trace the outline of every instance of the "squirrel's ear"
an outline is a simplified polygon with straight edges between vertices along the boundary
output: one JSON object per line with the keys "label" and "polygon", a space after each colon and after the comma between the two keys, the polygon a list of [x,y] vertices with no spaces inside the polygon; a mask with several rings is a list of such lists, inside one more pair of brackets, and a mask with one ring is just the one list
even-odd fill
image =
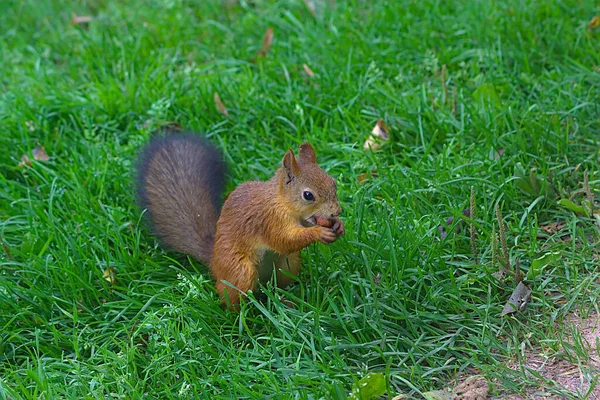
{"label": "squirrel's ear", "polygon": [[287,184],[291,183],[298,174],[300,170],[299,166],[293,153],[291,150],[287,150],[283,158],[282,163],[283,168],[285,169],[286,175],[285,183]]}
{"label": "squirrel's ear", "polygon": [[301,144],[299,152],[299,158],[302,162],[309,163],[316,163],[316,156],[314,148],[308,142],[304,142],[306,143]]}

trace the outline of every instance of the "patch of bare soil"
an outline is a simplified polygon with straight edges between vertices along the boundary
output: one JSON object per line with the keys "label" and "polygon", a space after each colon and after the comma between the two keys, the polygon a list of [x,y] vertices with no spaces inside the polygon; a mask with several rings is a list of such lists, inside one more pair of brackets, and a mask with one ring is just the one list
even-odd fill
{"label": "patch of bare soil", "polygon": [[[535,378],[536,374],[546,382],[548,388],[554,386],[565,390],[586,399],[595,400],[600,400],[600,381],[589,394],[590,386],[594,378],[600,374],[600,345],[600,314],[592,313],[585,319],[575,314],[571,314],[564,320],[564,324],[572,324],[576,331],[581,337],[587,357],[578,357],[574,350],[569,354],[562,355],[560,359],[556,357],[547,357],[534,351],[525,351],[524,364],[513,364],[508,367],[515,370],[525,370],[528,376]],[[566,398],[555,394],[550,394],[548,390],[528,386],[526,398],[519,395],[508,395],[497,398],[504,400],[523,400],[527,399],[538,400],[555,400]],[[574,337],[564,339],[577,347]],[[572,332],[568,328],[565,333]]]}

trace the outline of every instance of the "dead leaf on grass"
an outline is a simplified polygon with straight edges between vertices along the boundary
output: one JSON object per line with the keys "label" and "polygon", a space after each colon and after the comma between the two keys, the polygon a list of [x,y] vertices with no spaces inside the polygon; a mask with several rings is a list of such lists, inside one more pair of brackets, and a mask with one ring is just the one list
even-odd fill
{"label": "dead leaf on grass", "polygon": [[502,312],[500,316],[503,316],[514,313],[518,311],[522,311],[526,306],[530,297],[532,292],[523,282],[519,282],[519,283],[511,295]]}
{"label": "dead leaf on grass", "polygon": [[35,160],[38,161],[49,161],[49,156],[45,150],[43,146],[41,146],[38,142],[38,147],[34,149],[33,150],[32,152]]}
{"label": "dead leaf on grass", "polygon": [[363,184],[371,178],[373,177],[377,177],[378,176],[378,172],[377,169],[374,170],[368,173],[363,173],[357,176],[357,180],[359,184]]}
{"label": "dead leaf on grass", "polygon": [[221,101],[220,97],[216,91],[214,94],[214,100],[217,111],[222,114],[228,117],[229,117],[229,114],[227,109],[223,102]]}
{"label": "dead leaf on grass", "polygon": [[113,285],[116,281],[116,277],[115,271],[113,267],[110,267],[103,271],[103,278],[108,282]]}
{"label": "dead leaf on grass", "polygon": [[588,24],[588,29],[591,30],[592,30],[600,26],[600,17],[596,16],[592,17],[592,18]]}
{"label": "dead leaf on grass", "polygon": [[[43,146],[38,143],[38,147],[32,150],[33,159],[37,161],[49,161],[50,158]],[[23,154],[21,157],[20,162],[16,165],[21,168],[25,166],[31,166],[34,164],[28,154]]]}
{"label": "dead leaf on grass", "polygon": [[311,78],[312,78],[316,75],[314,73],[306,63],[304,63],[303,66],[304,72]]}
{"label": "dead leaf on grass", "polygon": [[34,165],[33,164],[30,158],[29,158],[25,153],[21,158],[19,163],[16,165],[19,167],[30,166]]}
{"label": "dead leaf on grass", "polygon": [[541,225],[540,228],[541,230],[550,235],[553,235],[557,233],[564,228],[565,224],[562,220],[557,222],[553,222],[545,225]]}
{"label": "dead leaf on grass", "polygon": [[255,58],[262,57],[266,57],[271,47],[274,37],[274,32],[272,27],[269,27],[265,32],[263,39],[263,44],[261,48],[258,52]]}
{"label": "dead leaf on grass", "polygon": [[364,144],[364,150],[379,150],[383,143],[387,142],[389,138],[389,131],[387,127],[383,121],[379,119],[373,129],[371,133],[367,139]]}
{"label": "dead leaf on grass", "polygon": [[93,17],[89,16],[82,16],[74,14],[72,14],[72,24],[74,25],[87,26],[93,19]]}
{"label": "dead leaf on grass", "polygon": [[499,147],[499,148],[495,150],[493,148],[490,152],[489,157],[491,160],[499,160],[505,152],[505,149],[501,147]]}

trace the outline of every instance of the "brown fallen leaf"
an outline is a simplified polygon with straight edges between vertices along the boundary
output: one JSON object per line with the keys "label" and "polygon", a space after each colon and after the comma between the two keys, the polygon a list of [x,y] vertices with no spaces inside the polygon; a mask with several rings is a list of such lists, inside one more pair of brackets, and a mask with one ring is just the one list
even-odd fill
{"label": "brown fallen leaf", "polygon": [[514,313],[518,311],[522,311],[526,306],[531,295],[532,292],[521,280],[511,295],[508,301],[505,305],[503,310],[500,315],[503,316]]}
{"label": "brown fallen leaf", "polygon": [[25,154],[21,157],[21,161],[16,165],[19,167],[23,167],[27,165],[28,166],[32,166],[33,164],[30,158]]}
{"label": "brown fallen leaf", "polygon": [[75,25],[87,26],[93,19],[93,17],[89,16],[81,16],[73,14],[72,15],[72,24]]}
{"label": "brown fallen leaf", "polygon": [[103,278],[108,282],[113,285],[116,281],[115,275],[116,277],[115,271],[113,267],[110,267],[103,271]]}
{"label": "brown fallen leaf", "polygon": [[256,56],[256,58],[261,57],[266,57],[271,47],[273,40],[274,36],[274,32],[272,27],[269,27],[265,32],[263,39],[263,44],[261,48],[258,52]]}
{"label": "brown fallen leaf", "polygon": [[565,225],[565,223],[561,221],[557,222],[554,222],[549,224],[543,225],[540,226],[540,229],[546,233],[550,235],[553,235],[559,232]]}
{"label": "brown fallen leaf", "polygon": [[221,100],[220,97],[216,91],[214,94],[214,100],[217,111],[226,116],[229,117],[229,114],[227,109],[224,104]]}
{"label": "brown fallen leaf", "polygon": [[368,173],[363,173],[357,176],[357,180],[359,184],[362,184],[367,182],[370,178],[379,176],[378,175],[378,173],[377,169],[374,170]]}
{"label": "brown fallen leaf", "polygon": [[498,160],[502,157],[505,152],[505,149],[500,147],[499,148],[495,150],[493,149],[491,150],[489,155],[489,159],[494,160]]}
{"label": "brown fallen leaf", "polygon": [[378,150],[384,142],[386,142],[389,138],[389,132],[387,127],[383,121],[379,119],[373,129],[371,133],[367,139],[364,144],[364,150]]}
{"label": "brown fallen leaf", "polygon": [[303,68],[306,74],[311,78],[312,78],[316,75],[314,73],[307,64],[304,63],[303,66]]}
{"label": "brown fallen leaf", "polygon": [[40,161],[49,161],[49,156],[45,150],[43,146],[38,143],[38,147],[34,148],[32,152],[35,160]]}
{"label": "brown fallen leaf", "polygon": [[600,26],[600,17],[594,15],[588,24],[588,29],[591,30],[596,28]]}

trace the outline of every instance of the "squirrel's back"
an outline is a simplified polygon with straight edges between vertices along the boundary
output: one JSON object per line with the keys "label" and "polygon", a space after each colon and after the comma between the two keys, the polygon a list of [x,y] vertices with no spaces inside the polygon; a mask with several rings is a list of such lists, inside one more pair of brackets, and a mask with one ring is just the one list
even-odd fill
{"label": "squirrel's back", "polygon": [[168,133],[164,136],[155,135],[142,150],[137,165],[137,191],[136,196],[140,207],[147,210],[153,231],[162,243],[175,250],[190,255],[207,263],[211,260],[217,221],[219,217],[222,195],[225,182],[226,166],[218,149],[201,136],[189,133]]}

